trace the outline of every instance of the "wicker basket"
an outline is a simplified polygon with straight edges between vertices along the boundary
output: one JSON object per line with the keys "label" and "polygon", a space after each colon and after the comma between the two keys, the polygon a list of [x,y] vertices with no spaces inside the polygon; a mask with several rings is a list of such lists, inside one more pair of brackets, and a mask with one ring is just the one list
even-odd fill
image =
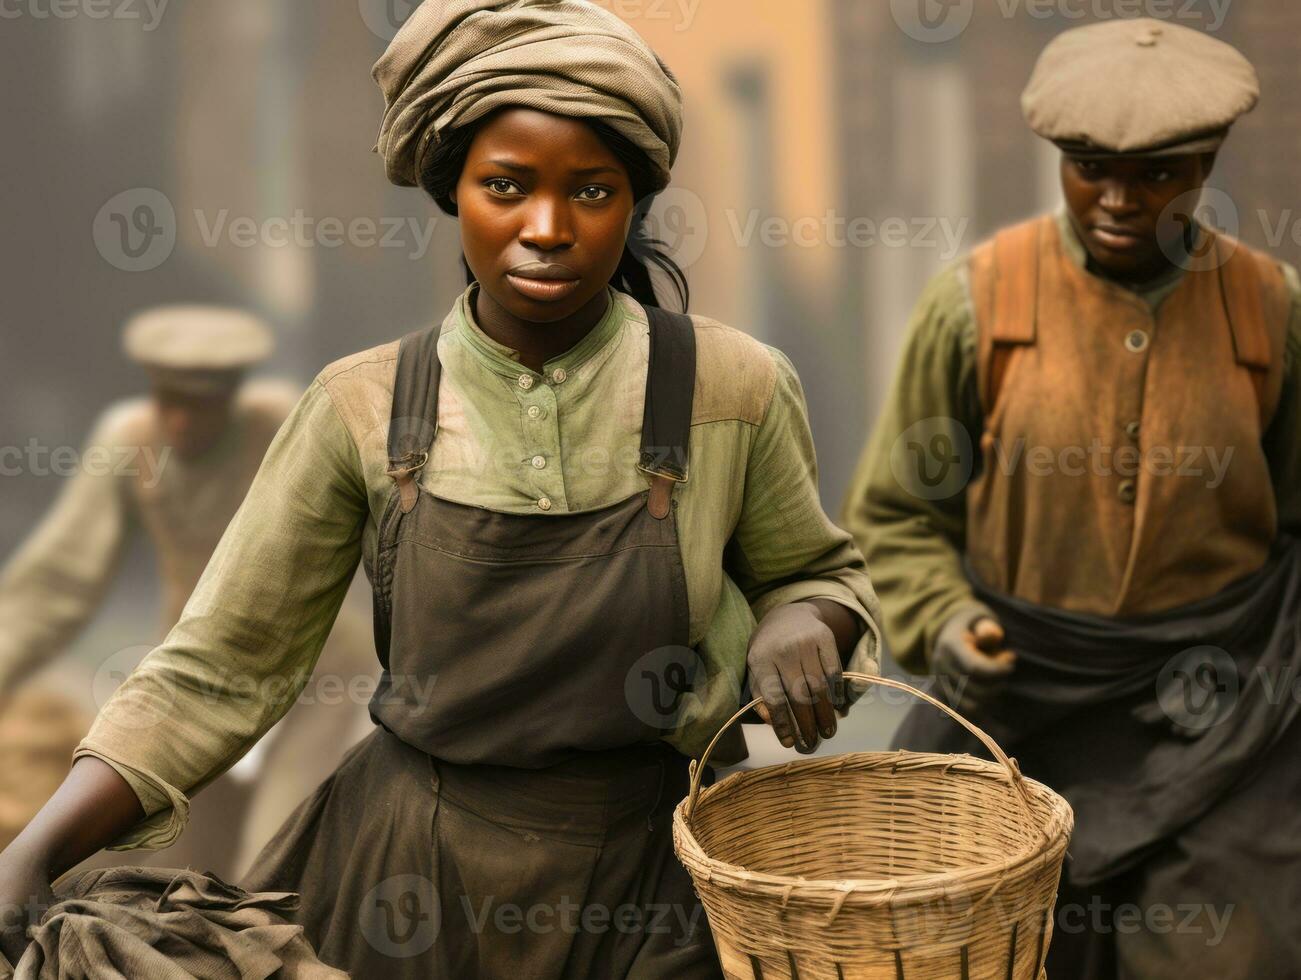
{"label": "wicker basket", "polygon": [[719,736],[758,701],[736,713],[693,766],[690,795],[676,808],[673,829],[676,852],[689,871],[707,913],[727,980],[1036,980],[1041,977],[1052,930],[1052,911],[1074,815],[1065,800],[1042,784],[1025,778],[991,738],[942,703],[898,681],[848,672],[845,679],[903,690],[945,711],[981,740],[999,762],[991,763],[970,756],[905,752],[861,753],[800,761],[737,773],[701,791],[700,778]]}

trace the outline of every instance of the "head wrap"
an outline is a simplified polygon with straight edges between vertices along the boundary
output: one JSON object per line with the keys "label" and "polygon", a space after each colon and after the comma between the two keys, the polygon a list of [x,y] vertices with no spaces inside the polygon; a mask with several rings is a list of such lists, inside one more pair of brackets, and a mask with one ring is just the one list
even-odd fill
{"label": "head wrap", "polygon": [[1218,149],[1233,122],[1256,106],[1260,93],[1259,80],[1251,63],[1232,46],[1193,29],[1149,18],[1117,19],[1064,32],[1046,46],[1021,101],[1030,128],[1070,153],[1097,155],[1115,154],[1150,156],[1199,153]]}
{"label": "head wrap", "polygon": [[423,155],[447,131],[462,127],[505,105],[521,106],[571,117],[602,120],[643,149],[659,172],[660,188],[667,186],[680,143],[682,124],[681,92],[671,71],[637,33],[616,15],[584,0],[425,0],[410,16],[372,72],[386,99],[386,112],[375,151],[383,154],[389,179],[400,186],[417,186]]}

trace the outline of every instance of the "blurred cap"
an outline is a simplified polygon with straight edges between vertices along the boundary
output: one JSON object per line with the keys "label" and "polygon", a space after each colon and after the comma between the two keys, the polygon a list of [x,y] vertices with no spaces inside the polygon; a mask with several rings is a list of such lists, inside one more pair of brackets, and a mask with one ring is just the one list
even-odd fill
{"label": "blurred cap", "polygon": [[236,309],[196,305],[180,305],[154,308],[139,313],[128,322],[124,334],[124,349],[131,359],[145,366],[155,384],[173,390],[197,394],[218,393],[236,386],[247,369],[269,357],[274,348],[274,336],[264,321],[252,314]]}
{"label": "blurred cap", "polygon": [[1025,117],[1034,132],[1075,154],[1161,156],[1209,152],[1219,148],[1233,123],[1256,106],[1260,96],[1259,78],[1251,63],[1233,47],[1196,30],[1149,18],[1112,20],[1063,32],[1043,52],[1021,101]]}

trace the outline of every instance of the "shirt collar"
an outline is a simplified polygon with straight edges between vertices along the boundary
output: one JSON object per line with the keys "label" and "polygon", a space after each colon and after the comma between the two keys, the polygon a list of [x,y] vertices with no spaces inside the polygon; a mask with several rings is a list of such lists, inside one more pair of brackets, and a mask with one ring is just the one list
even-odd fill
{"label": "shirt collar", "polygon": [[[450,319],[469,349],[484,366],[498,374],[514,378],[524,374],[537,375],[519,361],[519,352],[494,340],[486,334],[476,322],[473,314],[474,298],[479,286],[477,282],[470,285],[460,297]],[[619,334],[626,320],[626,309],[614,289],[606,286],[608,309],[600,321],[575,345],[567,351],[547,361],[544,367],[544,374],[560,370],[571,373],[609,345]]]}

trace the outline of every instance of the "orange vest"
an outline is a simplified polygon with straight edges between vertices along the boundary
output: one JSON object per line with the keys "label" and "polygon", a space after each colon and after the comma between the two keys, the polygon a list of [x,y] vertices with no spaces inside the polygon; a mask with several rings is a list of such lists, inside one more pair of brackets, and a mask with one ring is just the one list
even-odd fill
{"label": "orange vest", "polygon": [[1036,604],[1117,618],[1164,611],[1211,595],[1265,563],[1277,530],[1276,502],[1261,437],[1279,402],[1290,293],[1278,264],[1223,235],[1208,239],[1212,267],[1188,272],[1155,312],[1133,291],[1089,273],[1064,252],[1056,219],[1048,216],[1005,231],[972,254],[972,292],[979,329],[979,385],[985,419],[978,473],[967,493],[967,550],[975,572],[985,585]]}

